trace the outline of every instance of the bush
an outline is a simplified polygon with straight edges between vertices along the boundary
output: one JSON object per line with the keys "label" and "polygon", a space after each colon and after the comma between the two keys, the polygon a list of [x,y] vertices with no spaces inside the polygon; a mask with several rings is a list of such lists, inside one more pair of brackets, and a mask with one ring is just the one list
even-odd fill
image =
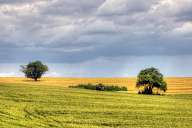
{"label": "bush", "polygon": [[106,85],[99,83],[101,84],[80,84],[76,86],[70,86],[70,88],[77,88],[88,89],[92,90],[105,91],[127,91],[127,87],[123,87],[111,85]]}

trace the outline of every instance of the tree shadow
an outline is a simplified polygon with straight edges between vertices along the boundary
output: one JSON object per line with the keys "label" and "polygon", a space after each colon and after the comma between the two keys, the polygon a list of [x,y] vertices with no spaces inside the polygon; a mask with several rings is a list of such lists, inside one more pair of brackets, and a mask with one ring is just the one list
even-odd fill
{"label": "tree shadow", "polygon": [[34,82],[34,83],[42,81],[43,80],[36,80],[38,81],[27,79],[21,81],[26,82]]}

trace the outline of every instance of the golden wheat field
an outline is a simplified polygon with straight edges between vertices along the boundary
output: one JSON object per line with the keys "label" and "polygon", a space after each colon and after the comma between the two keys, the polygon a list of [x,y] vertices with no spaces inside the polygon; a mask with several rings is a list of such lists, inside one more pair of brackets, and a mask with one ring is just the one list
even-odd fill
{"label": "golden wheat field", "polygon": [[[136,78],[42,78],[40,81],[36,82],[26,78],[14,77],[4,77],[0,78],[0,83],[9,83],[20,84],[24,84],[29,85],[27,84],[34,85],[39,85],[44,86],[42,85],[53,86],[62,86],[67,87],[73,85],[81,84],[86,83],[101,83],[109,85],[113,85],[124,86],[128,87],[129,92],[131,93],[135,93],[137,92],[137,88],[135,88],[136,80]],[[166,80],[168,84],[168,88],[167,93],[192,93],[192,77],[170,77],[165,79]]]}
{"label": "golden wheat field", "polygon": [[[191,128],[192,116],[192,78],[167,78],[168,86],[168,93],[162,96],[156,95],[151,96],[134,94],[138,92],[135,87],[136,78],[44,78],[37,82],[24,78],[0,78],[0,128],[182,128]],[[80,84],[81,83],[102,83],[112,85],[127,86],[129,91],[117,92],[97,91],[75,88],[67,88],[67,86]],[[179,94],[184,93],[186,94]]]}

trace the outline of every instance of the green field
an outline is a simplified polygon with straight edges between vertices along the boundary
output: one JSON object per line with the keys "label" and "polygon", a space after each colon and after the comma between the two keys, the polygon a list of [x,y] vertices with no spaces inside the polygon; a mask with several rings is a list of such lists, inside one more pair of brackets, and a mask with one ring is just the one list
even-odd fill
{"label": "green field", "polygon": [[0,83],[0,127],[3,128],[74,128],[107,128],[111,127],[118,128],[192,128],[192,94],[180,94],[160,96],[152,96],[132,94],[125,92],[102,92],[79,89],[74,89],[65,87],[57,86],[29,85]]}

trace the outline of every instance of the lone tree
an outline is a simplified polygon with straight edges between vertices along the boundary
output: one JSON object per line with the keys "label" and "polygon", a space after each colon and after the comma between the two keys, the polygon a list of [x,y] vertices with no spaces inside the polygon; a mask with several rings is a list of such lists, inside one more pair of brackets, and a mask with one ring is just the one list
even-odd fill
{"label": "lone tree", "polygon": [[[144,88],[137,93],[141,94],[153,94],[153,88],[155,88],[155,87],[159,90],[166,92],[167,88],[167,83],[164,81],[163,76],[159,71],[158,69],[151,67],[152,68],[147,68],[143,70],[142,69],[138,75],[137,80],[137,84],[135,85],[139,88]],[[158,93],[159,95],[159,92]]]}
{"label": "lone tree", "polygon": [[33,61],[35,62],[30,62],[30,63],[26,65],[22,65],[21,68],[22,68],[21,70],[25,75],[27,78],[30,78],[34,80],[35,81],[36,81],[40,78],[41,78],[43,74],[48,71],[48,67],[45,65],[41,63],[43,62],[39,61]]}

